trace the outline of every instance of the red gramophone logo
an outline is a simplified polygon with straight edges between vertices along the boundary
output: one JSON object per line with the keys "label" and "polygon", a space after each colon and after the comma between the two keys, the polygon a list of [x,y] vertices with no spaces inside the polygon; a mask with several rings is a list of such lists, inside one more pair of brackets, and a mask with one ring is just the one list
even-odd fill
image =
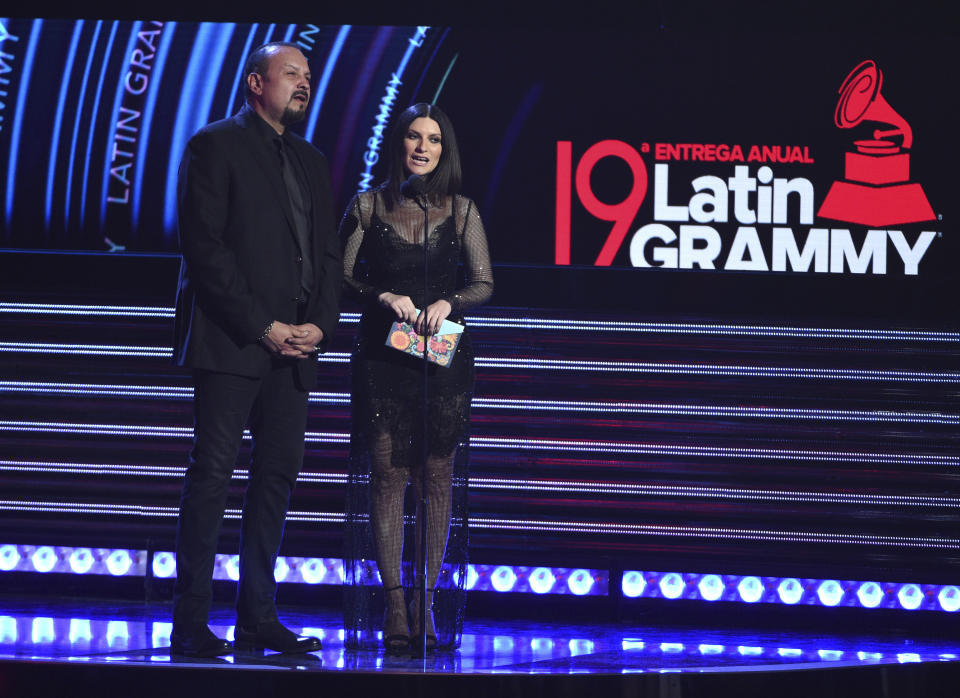
{"label": "red gramophone logo", "polygon": [[839,90],[840,95],[835,114],[835,124],[842,129],[854,128],[865,121],[883,124],[892,128],[874,130],[872,139],[854,141],[855,150],[845,154],[845,179],[834,182],[818,212],[819,217],[876,227],[925,221],[936,217],[919,183],[909,181],[909,152],[913,138],[911,127],[881,96],[882,73],[872,60],[866,60],[851,71]]}

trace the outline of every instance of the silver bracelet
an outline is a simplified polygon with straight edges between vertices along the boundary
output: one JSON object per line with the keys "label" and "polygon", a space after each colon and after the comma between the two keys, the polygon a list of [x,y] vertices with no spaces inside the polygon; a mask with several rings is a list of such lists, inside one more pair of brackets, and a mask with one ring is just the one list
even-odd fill
{"label": "silver bracelet", "polygon": [[272,330],[274,326],[274,321],[271,321],[270,323],[258,339],[258,341],[262,341],[264,339],[269,335]]}

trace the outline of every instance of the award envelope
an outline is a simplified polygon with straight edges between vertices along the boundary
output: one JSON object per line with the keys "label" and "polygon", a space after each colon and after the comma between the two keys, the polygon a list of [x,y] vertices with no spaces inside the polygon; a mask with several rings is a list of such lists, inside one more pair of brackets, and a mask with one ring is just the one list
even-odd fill
{"label": "award envelope", "polygon": [[[427,360],[440,366],[449,366],[454,357],[457,346],[464,330],[464,326],[444,319],[437,333],[427,338]],[[424,336],[417,333],[413,326],[405,322],[394,321],[388,332],[385,345],[418,358],[423,358]]]}

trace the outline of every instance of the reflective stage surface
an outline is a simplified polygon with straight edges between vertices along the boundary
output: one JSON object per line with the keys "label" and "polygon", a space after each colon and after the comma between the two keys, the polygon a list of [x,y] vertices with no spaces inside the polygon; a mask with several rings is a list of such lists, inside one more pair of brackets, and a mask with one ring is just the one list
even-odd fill
{"label": "reflective stage surface", "polygon": [[[293,671],[468,674],[626,674],[630,673],[763,671],[922,663],[953,663],[960,659],[960,639],[952,638],[806,634],[791,630],[700,629],[631,624],[565,624],[553,622],[470,619],[466,622],[462,645],[458,652],[430,654],[427,659],[344,649],[341,617],[336,609],[282,609],[282,618],[294,631],[323,638],[324,650],[306,655],[253,654],[237,653],[209,661],[171,657],[168,650],[170,629],[169,605],[70,601],[27,601],[0,597],[0,661],[165,666],[184,663],[215,668],[255,668]],[[222,637],[233,640],[233,619],[231,609],[217,606],[211,618],[211,628]]]}

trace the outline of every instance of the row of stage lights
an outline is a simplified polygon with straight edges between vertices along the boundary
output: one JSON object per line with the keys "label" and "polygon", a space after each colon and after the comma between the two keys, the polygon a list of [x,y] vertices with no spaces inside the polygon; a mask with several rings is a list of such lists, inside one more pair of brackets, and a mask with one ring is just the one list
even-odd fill
{"label": "row of stage lights", "polygon": [[[75,650],[119,652],[149,641],[154,648],[164,648],[168,643],[173,624],[159,621],[133,622],[121,620],[95,620],[86,618],[18,617],[0,615],[0,647],[31,644],[35,646],[66,642]],[[913,663],[925,661],[956,661],[957,655],[951,652],[924,651],[904,652],[883,652],[834,647],[784,647],[653,640],[624,636],[619,642],[619,649],[626,653],[666,657],[695,654],[713,658],[735,657],[769,658],[781,661],[802,662]],[[489,654],[496,656],[511,656],[517,660],[543,658],[572,657],[594,653],[599,648],[594,640],[584,638],[518,637],[507,635],[481,635],[463,633],[461,651],[464,655]],[[305,627],[299,632],[326,640],[335,638],[341,644],[344,640],[344,629]],[[235,626],[214,626],[228,641],[234,641]],[[151,657],[151,661],[169,661],[168,653]],[[337,669],[346,666],[342,649],[337,660]],[[122,655],[110,658],[116,662],[128,659]],[[636,670],[625,669],[624,673],[650,670],[645,668]]]}
{"label": "row of stage lights", "polygon": [[[155,552],[149,561],[147,551],[140,550],[0,544],[0,572],[56,573],[146,577],[149,563],[152,576],[159,579],[172,579],[176,572],[176,556],[170,552]],[[509,592],[587,596],[604,596],[608,594],[608,573],[602,570],[474,564],[468,564],[466,573],[465,588],[469,591]],[[339,558],[288,557],[278,557],[274,572],[275,579],[280,583],[331,584],[344,584],[345,572],[343,560]],[[217,554],[213,579],[238,581],[239,576],[239,555]],[[360,584],[380,584],[376,561],[365,560],[357,563],[356,578]],[[445,567],[443,578],[456,580],[457,572]]]}
{"label": "row of stage lights", "polygon": [[[586,320],[534,317],[484,315],[466,317],[471,326],[508,329],[597,332],[602,331],[667,334],[695,334],[741,336],[779,336],[786,337],[921,341],[930,342],[960,342],[960,333],[955,332],[854,328],[697,323],[624,321],[620,320]],[[102,317],[114,316],[143,318],[147,317],[174,318],[174,308],[167,306],[139,306],[59,304],[15,302],[0,302],[0,313],[47,315],[74,315]],[[361,313],[341,312],[340,322],[346,325],[359,323]]]}
{"label": "row of stage lights", "polygon": [[877,608],[955,612],[960,610],[960,586],[948,585],[779,577],[768,577],[667,572],[626,571],[622,577],[621,589],[624,596],[630,598],[657,598],[669,600],[719,601],[836,607]]}
{"label": "row of stage lights", "polygon": [[[623,572],[620,591],[626,599],[647,598],[715,602],[764,603],[873,609],[932,610],[952,613],[960,610],[960,586],[908,583],[668,572],[633,571]],[[0,572],[63,573],[120,576],[147,576],[148,552],[140,550],[0,544]],[[610,593],[608,572],[604,570],[476,564],[468,564],[465,588],[469,591],[488,591],[504,593],[563,594],[578,596],[606,596]],[[343,584],[345,579],[344,562],[338,558],[288,557],[278,557],[274,576],[279,583]],[[171,580],[177,572],[174,553],[157,551],[149,561],[152,577]],[[217,554],[214,579],[237,581],[239,574],[238,555]],[[379,575],[374,560],[356,562],[355,578],[359,584],[379,584]],[[458,582],[457,571],[446,568],[440,583]]]}

